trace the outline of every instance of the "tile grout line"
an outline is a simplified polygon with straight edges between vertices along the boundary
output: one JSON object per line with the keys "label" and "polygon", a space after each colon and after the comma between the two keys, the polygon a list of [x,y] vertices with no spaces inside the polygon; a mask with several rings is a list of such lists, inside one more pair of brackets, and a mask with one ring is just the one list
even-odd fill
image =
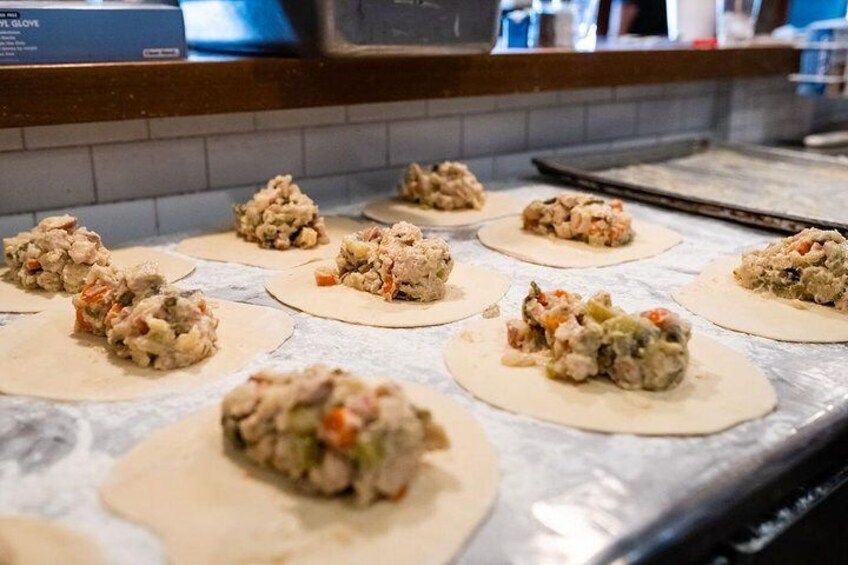
{"label": "tile grout line", "polygon": [[159,200],[158,196],[153,198],[154,212],[154,218],[156,233],[162,236],[161,232],[159,214]]}
{"label": "tile grout line", "polygon": [[307,178],[309,174],[307,166],[307,157],[306,142],[307,128],[302,126],[299,130],[301,159],[301,169],[304,177]]}
{"label": "tile grout line", "polygon": [[384,164],[386,167],[391,166],[391,131],[390,122],[388,119],[384,124],[385,143],[385,147]]}
{"label": "tile grout line", "polygon": [[460,157],[464,159],[466,157],[465,142],[465,137],[466,115],[461,115],[459,121],[460,125],[459,138],[459,151]]}
{"label": "tile grout line", "polygon": [[203,136],[204,171],[205,175],[205,190],[211,190],[211,170],[209,154],[208,143],[208,136]]}
{"label": "tile grout line", "polygon": [[97,172],[95,164],[93,146],[89,144],[88,149],[89,158],[89,162],[91,169],[92,181],[94,196],[94,204],[100,203],[98,182],[97,181]]}

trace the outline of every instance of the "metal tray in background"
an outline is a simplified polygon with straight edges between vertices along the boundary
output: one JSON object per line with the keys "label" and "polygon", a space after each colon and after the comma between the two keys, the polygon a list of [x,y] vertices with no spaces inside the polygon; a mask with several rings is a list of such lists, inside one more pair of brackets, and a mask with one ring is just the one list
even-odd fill
{"label": "metal tray in background", "polygon": [[487,53],[494,47],[497,36],[500,12],[498,0],[449,0],[407,1],[365,0],[181,0],[188,42],[195,49],[233,53],[340,57],[449,55]]}
{"label": "metal tray in background", "polygon": [[[848,163],[843,159],[782,149],[753,146],[724,144],[700,139],[657,144],[643,147],[535,158],[533,162],[543,175],[586,190],[610,194],[673,209],[787,233],[795,233],[807,227],[838,230],[848,236]],[[778,186],[779,202],[785,204],[801,198],[812,199],[820,198],[835,215],[785,212],[776,208],[774,201],[743,205],[710,193],[714,188],[707,184],[725,177],[727,181],[749,183],[753,187],[764,184],[761,172],[736,170],[731,178],[727,171],[693,170],[679,165],[679,160],[711,152],[718,151],[771,163],[775,166],[794,167],[797,171],[822,172],[839,176],[844,172],[844,194],[839,190],[826,194],[824,188],[806,179],[799,179],[796,185],[792,179],[786,179],[785,186]],[[621,178],[620,169],[635,165],[659,165],[670,175],[688,176],[686,183],[692,190],[688,194]],[[691,179],[700,176],[703,180],[703,187]],[[614,179],[611,172],[619,169]]]}

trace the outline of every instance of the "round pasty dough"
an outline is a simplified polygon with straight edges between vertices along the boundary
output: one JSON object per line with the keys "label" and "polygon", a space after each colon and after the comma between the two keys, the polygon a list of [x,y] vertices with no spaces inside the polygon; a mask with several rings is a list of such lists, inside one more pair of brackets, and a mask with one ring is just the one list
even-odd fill
{"label": "round pasty dough", "polygon": [[[31,290],[23,289],[14,282],[5,278],[7,269],[0,269],[0,312],[15,313],[33,313],[42,311],[60,303],[69,303],[72,295],[64,293],[47,292],[42,290]],[[169,282],[174,282],[183,278],[192,273],[195,267],[193,263],[184,259],[157,249],[142,247],[132,247],[111,251],[112,263],[118,268],[128,268],[147,261],[157,262],[160,270]]]}
{"label": "round pasty dough", "polygon": [[719,432],[745,421],[761,417],[772,411],[777,403],[776,393],[764,374],[739,353],[703,336],[693,335],[690,342],[690,368],[680,385],[664,392],[627,391],[604,379],[594,379],[579,385],[548,379],[542,366],[512,367],[503,365],[500,358],[508,348],[505,319],[497,318],[474,323],[454,337],[446,349],[445,358],[448,369],[460,385],[482,400],[505,410],[572,427],[601,432],[646,435],[702,435]]}
{"label": "round pasty dough", "polygon": [[100,550],[88,537],[45,520],[21,517],[0,517],[0,562],[4,565],[98,565],[104,563]]}
{"label": "round pasty dough", "polygon": [[223,445],[219,407],[208,408],[152,435],[119,461],[100,492],[105,504],[119,514],[151,529],[162,537],[169,562],[176,565],[201,563],[209,565],[240,563],[296,565],[389,562],[393,564],[449,563],[485,517],[496,496],[499,478],[497,458],[478,422],[454,401],[434,390],[406,382],[402,386],[415,404],[432,412],[434,419],[445,428],[451,444],[449,450],[426,453],[422,466],[405,497],[397,502],[382,501],[361,509],[348,500],[313,497],[293,492],[279,475],[257,467]]}
{"label": "round pasty dough", "polygon": [[500,300],[509,288],[509,277],[485,267],[456,263],[447,283],[447,291],[444,299],[426,303],[400,300],[386,301],[380,296],[351,288],[342,284],[321,288],[315,283],[314,272],[319,267],[334,268],[335,262],[331,260],[302,266],[279,274],[266,282],[266,288],[270,294],[284,304],[312,315],[357,324],[382,327],[401,328],[441,325],[463,319],[479,313]]}
{"label": "round pasty dough", "polygon": [[209,304],[218,320],[218,349],[215,354],[192,366],[169,371],[138,367],[131,360],[118,358],[107,349],[106,340],[88,333],[73,333],[74,313],[70,304],[55,307],[26,319],[19,320],[0,328],[0,393],[68,401],[117,401],[151,395],[180,392],[212,382],[236,372],[248,363],[256,354],[272,352],[292,335],[294,326],[291,317],[281,310],[253,305],[210,299]]}
{"label": "round pasty dough", "polygon": [[733,271],[740,263],[739,258],[731,257],[716,260],[710,263],[699,276],[690,283],[674,292],[673,297],[678,303],[690,311],[724,328],[781,341],[819,343],[848,342],[848,314],[840,312],[834,308],[809,302],[778,297],[765,292],[757,292],[740,286],[734,278]]}
{"label": "round pasty dough", "polygon": [[363,213],[366,217],[388,224],[406,221],[421,227],[456,227],[470,225],[511,215],[521,212],[522,204],[518,199],[509,194],[501,192],[486,192],[487,199],[482,209],[444,210],[425,208],[417,204],[402,200],[398,197],[371,202],[364,208]]}
{"label": "round pasty dough", "polygon": [[230,231],[188,238],[178,244],[176,251],[192,257],[214,261],[236,263],[273,270],[285,270],[314,261],[334,257],[337,253],[343,236],[365,228],[366,224],[342,217],[324,217],[330,242],[310,249],[294,248],[283,250],[262,248],[255,242],[249,242],[237,236],[235,231]]}
{"label": "round pasty dough", "polygon": [[492,222],[482,227],[478,233],[478,237],[485,246],[520,260],[540,265],[561,268],[584,268],[609,266],[656,256],[680,243],[682,239],[680,235],[673,231],[657,225],[637,221],[633,221],[634,238],[632,242],[620,247],[604,247],[592,246],[585,242],[562,239],[530,233],[521,228],[522,223],[521,216],[514,216]]}

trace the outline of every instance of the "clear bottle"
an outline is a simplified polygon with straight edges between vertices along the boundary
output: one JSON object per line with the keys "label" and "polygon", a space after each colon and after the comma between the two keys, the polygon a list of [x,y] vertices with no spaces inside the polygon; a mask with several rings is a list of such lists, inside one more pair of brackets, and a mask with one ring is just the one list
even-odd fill
{"label": "clear bottle", "polygon": [[533,29],[530,36],[534,39],[534,47],[565,47],[570,48],[574,46],[574,20],[569,0],[533,0],[534,20]]}

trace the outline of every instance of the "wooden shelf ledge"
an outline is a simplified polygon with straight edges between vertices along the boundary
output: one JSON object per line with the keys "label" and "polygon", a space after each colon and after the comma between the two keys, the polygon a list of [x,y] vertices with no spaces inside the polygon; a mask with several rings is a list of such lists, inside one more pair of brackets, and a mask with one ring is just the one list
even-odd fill
{"label": "wooden shelf ledge", "polygon": [[194,57],[184,61],[27,66],[0,66],[0,128],[55,124],[284,109],[432,98],[509,94],[582,88],[787,75],[798,68],[798,52],[787,46],[770,46],[730,49],[700,50],[679,48],[647,50],[601,50],[591,53],[556,50],[531,50],[478,56],[394,58],[325,59]]}

